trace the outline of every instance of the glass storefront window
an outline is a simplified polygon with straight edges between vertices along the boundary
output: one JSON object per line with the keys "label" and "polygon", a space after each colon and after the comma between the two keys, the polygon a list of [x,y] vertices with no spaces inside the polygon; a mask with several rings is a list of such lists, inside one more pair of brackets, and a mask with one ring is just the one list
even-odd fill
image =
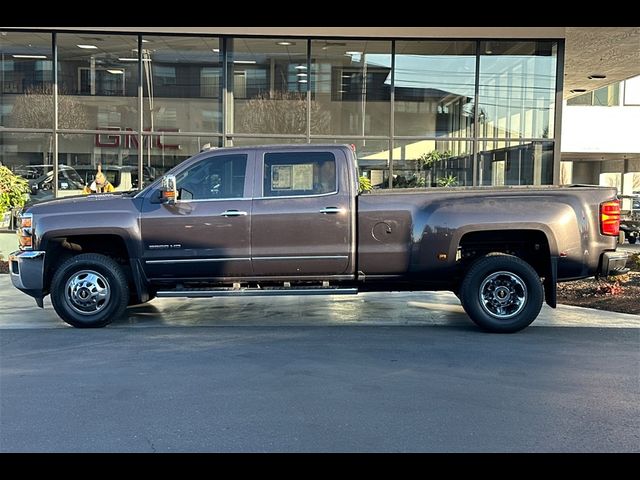
{"label": "glass storefront window", "polygon": [[543,41],[539,42],[505,41],[483,41],[480,45],[479,106],[479,136],[486,138],[553,138],[556,88],[557,42]]}
{"label": "glass storefront window", "polygon": [[389,140],[351,139],[340,138],[338,139],[321,139],[315,138],[310,141],[315,144],[343,144],[350,145],[355,151],[356,156],[358,160],[359,175],[366,177],[370,180],[373,189],[388,188],[389,184]]}
{"label": "glass storefront window", "polygon": [[474,116],[475,76],[476,61],[475,50],[475,42],[415,41],[396,41],[394,86],[395,84],[394,113],[395,135],[406,136],[422,136],[471,137]]}
{"label": "glass storefront window", "polygon": [[[2,161],[15,165],[55,165],[59,160],[61,177],[73,179],[70,169],[93,171],[99,165],[132,168],[132,187],[142,186],[207,146],[248,146],[299,143],[336,143],[354,145],[361,175],[368,177],[375,188],[451,185],[518,185],[551,183],[553,176],[553,147],[558,41],[456,40],[357,40],[346,38],[237,38],[198,36],[79,33],[57,32],[55,47],[52,33],[0,31],[0,116]],[[53,135],[29,134],[26,129],[54,130],[53,68],[58,68],[58,158],[53,159]],[[589,104],[617,105],[621,92],[616,84],[590,93]],[[145,168],[141,182],[137,180],[139,159]],[[561,181],[569,175],[567,166],[560,169]],[[58,51],[58,65],[53,65],[53,47]],[[87,134],[71,134],[72,129],[94,132]],[[578,97],[567,104],[584,102],[586,97]],[[70,189],[59,183],[60,194]],[[44,154],[46,159],[30,160]],[[91,179],[79,174],[85,183]]]}
{"label": "glass storefront window", "polygon": [[248,146],[272,145],[285,144],[302,144],[307,143],[305,138],[283,138],[253,137],[235,137],[228,140],[228,146],[237,146],[241,147]]}
{"label": "glass storefront window", "polygon": [[525,185],[545,185],[553,183],[553,153],[554,143],[550,141],[516,142],[490,141],[479,142],[478,165],[478,186]]}
{"label": "glass storefront window", "polygon": [[139,127],[138,110],[138,37],[122,35],[70,34],[62,33],[57,35],[58,59],[58,103],[59,115],[58,120],[60,129],[116,129],[137,131]]}
{"label": "glass storefront window", "polygon": [[53,193],[51,181],[54,167],[53,148],[53,134],[20,132],[16,133],[0,132],[0,165],[7,167],[15,174],[24,178],[28,181],[31,188],[29,203],[35,203],[39,201],[53,198]]}
{"label": "glass storefront window", "polygon": [[393,150],[393,188],[445,187],[466,186],[473,185],[473,161],[471,142],[443,140],[407,140],[405,141],[396,141]]}
{"label": "glass storefront window", "polygon": [[0,164],[7,167],[15,173],[29,180],[33,180],[36,176],[36,170],[30,167],[37,166],[42,167],[51,166],[53,169],[53,138],[52,134],[37,133],[10,133],[0,131]]}
{"label": "glass storefront window", "polygon": [[227,103],[229,123],[234,129],[227,133],[281,134],[307,134],[307,39],[277,39],[234,38],[228,41],[229,98]]}
{"label": "glass storefront window", "polygon": [[391,76],[391,41],[362,41],[325,39],[311,41],[311,90],[312,94],[311,115],[311,134],[350,135],[389,135]]}
{"label": "glass storefront window", "polygon": [[113,186],[116,191],[127,191],[138,187],[138,165],[137,134],[121,134],[110,135],[98,134],[59,134],[58,139],[59,146],[58,161],[58,197],[63,197],[83,194],[84,186],[91,186],[96,176],[99,164],[106,178]]}
{"label": "glass storefront window", "polygon": [[53,129],[53,96],[52,35],[47,33],[36,33],[10,32],[1,31],[0,36],[0,126],[11,128],[30,128]]}
{"label": "glass storefront window", "polygon": [[[190,136],[158,134],[151,135],[145,134],[143,137],[143,167],[146,177],[152,178],[157,178],[163,175],[167,171],[190,157],[206,149],[220,147],[222,143],[222,138],[214,136]],[[144,183],[149,184],[149,179],[147,178]]]}
{"label": "glass storefront window", "polygon": [[143,84],[144,94],[143,105],[144,127],[146,131],[203,132],[221,133],[222,125],[222,56],[219,38],[202,37],[144,36],[142,40],[143,44]]}

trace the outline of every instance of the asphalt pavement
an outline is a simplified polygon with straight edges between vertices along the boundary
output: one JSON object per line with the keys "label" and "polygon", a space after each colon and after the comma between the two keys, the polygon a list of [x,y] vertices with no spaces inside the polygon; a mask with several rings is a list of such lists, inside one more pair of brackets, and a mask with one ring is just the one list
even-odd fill
{"label": "asphalt pavement", "polygon": [[546,307],[533,325],[518,334],[502,335],[481,333],[466,317],[454,295],[446,293],[395,293],[337,297],[299,297],[224,299],[156,299],[148,305],[130,308],[125,317],[100,330],[72,329],[58,319],[48,302],[41,311],[30,298],[11,289],[6,275],[0,275],[0,452],[640,452],[640,317],[564,306],[554,310]]}

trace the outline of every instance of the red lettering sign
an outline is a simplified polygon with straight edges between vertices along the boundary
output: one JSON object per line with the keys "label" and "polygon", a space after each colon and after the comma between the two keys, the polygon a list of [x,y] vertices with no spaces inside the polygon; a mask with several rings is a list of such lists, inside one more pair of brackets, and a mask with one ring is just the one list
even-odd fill
{"label": "red lettering sign", "polygon": [[[103,134],[97,133],[95,136],[95,146],[105,148],[118,148],[121,146],[126,149],[137,149],[139,146],[138,135],[134,133],[110,134]],[[181,150],[181,144],[177,143],[166,143],[169,136],[159,135],[154,135],[153,148],[177,150]],[[99,130],[109,130],[121,132],[133,132],[132,128],[127,127],[123,130],[117,127],[106,127]],[[143,148],[148,147],[149,135],[143,136]],[[158,129],[157,132],[179,132],[179,129]],[[150,128],[145,128],[144,132],[150,132]]]}

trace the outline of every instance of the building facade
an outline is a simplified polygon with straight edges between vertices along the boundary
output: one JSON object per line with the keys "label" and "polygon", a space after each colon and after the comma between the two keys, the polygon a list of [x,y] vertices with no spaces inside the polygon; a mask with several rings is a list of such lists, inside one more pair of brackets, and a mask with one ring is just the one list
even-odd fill
{"label": "building facade", "polygon": [[375,188],[401,188],[427,186],[536,185],[558,183],[560,173],[559,120],[561,114],[564,40],[560,38],[417,38],[381,36],[325,35],[233,35],[226,33],[116,32],[104,26],[100,32],[48,29],[6,29],[0,32],[0,162],[14,171],[31,179],[55,171],[49,186],[57,196],[76,189],[70,171],[106,166],[129,167],[133,173],[133,187],[146,183],[207,146],[236,146],[282,143],[341,143],[354,144],[363,174],[370,178]]}
{"label": "building facade", "polygon": [[[638,135],[640,122],[640,75],[623,81],[611,84],[569,99],[563,109],[563,127],[560,184],[576,183],[614,186],[625,196],[640,195],[640,135]],[[631,199],[623,199],[624,210],[630,209]]]}

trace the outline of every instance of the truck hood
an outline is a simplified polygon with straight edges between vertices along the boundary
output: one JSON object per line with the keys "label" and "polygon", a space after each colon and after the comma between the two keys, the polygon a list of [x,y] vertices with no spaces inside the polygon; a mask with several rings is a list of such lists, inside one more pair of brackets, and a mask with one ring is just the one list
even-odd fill
{"label": "truck hood", "polygon": [[57,214],[72,213],[93,213],[100,212],[129,210],[132,206],[133,197],[127,192],[110,193],[76,196],[55,199],[44,201],[30,206],[24,211],[37,215],[53,213]]}

